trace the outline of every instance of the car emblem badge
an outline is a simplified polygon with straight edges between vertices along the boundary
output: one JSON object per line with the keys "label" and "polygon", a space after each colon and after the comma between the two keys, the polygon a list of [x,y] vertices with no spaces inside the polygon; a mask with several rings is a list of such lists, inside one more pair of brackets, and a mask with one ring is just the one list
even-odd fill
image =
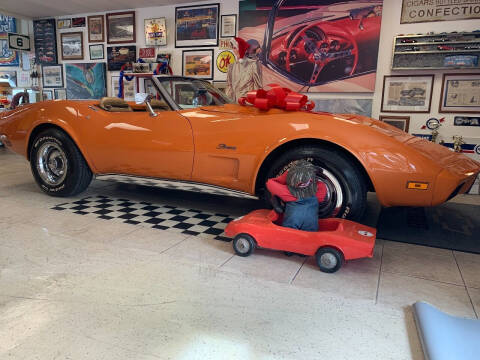
{"label": "car emblem badge", "polygon": [[222,143],[217,146],[217,149],[233,150],[236,150],[236,147],[234,146],[229,146],[225,144]]}

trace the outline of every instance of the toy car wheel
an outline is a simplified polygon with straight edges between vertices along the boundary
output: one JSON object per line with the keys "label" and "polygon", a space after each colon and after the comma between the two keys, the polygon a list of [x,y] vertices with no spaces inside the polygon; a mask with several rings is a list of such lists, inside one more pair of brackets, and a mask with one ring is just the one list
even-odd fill
{"label": "toy car wheel", "polygon": [[235,252],[238,256],[245,257],[246,257],[252,254],[256,246],[255,241],[253,237],[247,234],[239,234],[234,238],[233,243],[233,248]]}
{"label": "toy car wheel", "polygon": [[316,254],[316,258],[317,264],[322,272],[333,273],[339,270],[343,263],[344,259],[343,254],[339,251],[333,248],[326,247],[318,250]]}

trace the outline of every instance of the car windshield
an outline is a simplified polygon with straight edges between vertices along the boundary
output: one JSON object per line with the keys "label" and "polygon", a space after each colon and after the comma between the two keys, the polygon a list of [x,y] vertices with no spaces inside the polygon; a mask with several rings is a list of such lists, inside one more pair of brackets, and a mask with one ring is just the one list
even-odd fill
{"label": "car windshield", "polygon": [[189,109],[202,106],[217,105],[222,105],[233,102],[224,93],[214,87],[208,81],[188,78],[163,78],[159,77],[158,80],[163,88],[181,109]]}

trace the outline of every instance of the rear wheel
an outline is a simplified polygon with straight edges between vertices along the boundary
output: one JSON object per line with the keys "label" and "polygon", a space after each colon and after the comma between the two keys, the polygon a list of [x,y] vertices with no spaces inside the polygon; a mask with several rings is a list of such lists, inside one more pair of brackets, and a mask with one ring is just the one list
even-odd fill
{"label": "rear wheel", "polygon": [[52,196],[64,197],[68,196],[72,196],[84,191],[89,185],[92,179],[92,173],[82,155],[71,138],[62,131],[53,128],[41,132],[33,141],[30,153],[30,162],[33,175],[37,183],[44,192]]}
{"label": "rear wheel", "polygon": [[342,253],[336,249],[328,247],[324,247],[326,248],[321,248],[317,251],[316,256],[316,260],[317,264],[322,272],[333,273],[339,270],[344,262],[344,258]]}
{"label": "rear wheel", "polygon": [[304,159],[310,162],[317,167],[317,177],[327,186],[327,195],[323,202],[319,204],[319,218],[336,217],[347,218],[353,220],[360,220],[365,211],[367,199],[367,188],[362,173],[352,161],[345,155],[337,150],[318,146],[303,146],[291,150],[283,154],[274,162],[268,171],[265,181],[269,179],[277,176],[288,170],[297,160]]}

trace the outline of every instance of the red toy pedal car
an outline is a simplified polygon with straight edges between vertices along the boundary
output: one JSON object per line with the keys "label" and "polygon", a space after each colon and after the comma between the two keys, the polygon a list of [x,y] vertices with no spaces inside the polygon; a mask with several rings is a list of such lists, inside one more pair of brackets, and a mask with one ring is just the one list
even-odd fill
{"label": "red toy pedal car", "polygon": [[237,255],[244,257],[251,255],[256,247],[266,248],[312,256],[315,255],[317,264],[322,272],[333,273],[340,269],[344,261],[372,256],[376,237],[376,229],[351,221],[337,218],[319,219],[319,232],[310,232],[284,227],[276,224],[281,224],[283,216],[272,210],[257,210],[230,222],[225,229],[225,234],[230,237],[234,237],[233,248]]}

